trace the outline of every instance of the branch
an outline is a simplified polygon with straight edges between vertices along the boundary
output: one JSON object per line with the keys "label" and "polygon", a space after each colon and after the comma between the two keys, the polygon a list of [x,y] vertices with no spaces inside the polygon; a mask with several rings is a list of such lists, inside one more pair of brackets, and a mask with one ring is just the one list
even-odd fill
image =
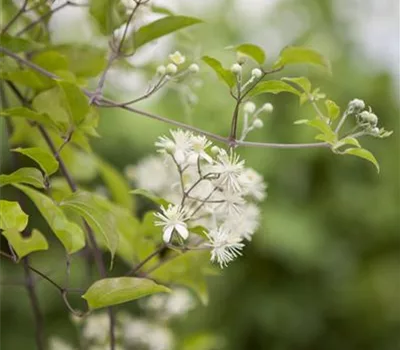
{"label": "branch", "polygon": [[158,255],[161,251],[167,247],[167,244],[164,243],[161,245],[154,251],[150,254],[144,259],[140,262],[133,268],[128,272],[127,271],[126,276],[130,275],[134,275],[148,262],[154,257]]}
{"label": "branch", "polygon": [[6,24],[4,28],[2,29],[1,34],[5,34],[8,30],[19,17],[25,12],[28,2],[28,0],[24,0],[24,1],[21,7],[10,21]]}
{"label": "branch", "polygon": [[[112,100],[102,97],[97,104],[100,107],[117,107],[137,114],[148,118],[153,119],[172,125],[188,130],[192,131],[228,145],[232,144],[232,140],[230,139],[202,129],[177,121],[132,107],[124,105]],[[328,147],[328,143],[317,143],[295,144],[269,143],[237,141],[236,141],[235,142],[235,146],[244,146],[264,148],[280,148],[285,149],[308,148]],[[56,80],[61,80],[58,76],[27,60],[17,55],[5,48],[0,46],[0,52],[8,56],[13,58],[18,62],[40,73],[49,78]],[[94,93],[82,87],[82,91],[90,98]]]}

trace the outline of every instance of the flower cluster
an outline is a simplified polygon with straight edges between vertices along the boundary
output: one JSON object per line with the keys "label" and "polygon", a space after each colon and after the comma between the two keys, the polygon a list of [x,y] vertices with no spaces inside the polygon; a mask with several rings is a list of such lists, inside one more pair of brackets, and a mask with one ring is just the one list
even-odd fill
{"label": "flower cluster", "polygon": [[[180,51],[175,51],[175,52],[171,54],[168,57],[170,62],[165,65],[161,65],[157,67],[156,71],[158,75],[162,76],[167,75],[171,76],[177,74],[180,69],[179,67],[181,67],[186,61],[186,57],[179,52]],[[187,72],[194,73],[198,73],[200,69],[198,65],[195,63],[191,63],[187,68]]]}
{"label": "flower cluster", "polygon": [[[131,173],[138,186],[166,199],[170,204],[166,206],[161,206],[160,212],[155,214],[156,218],[155,225],[161,226],[163,230],[163,240],[168,244],[172,244],[177,241],[181,245],[185,240],[188,245],[211,249],[211,260],[219,263],[222,268],[240,254],[246,240],[251,240],[253,234],[258,227],[260,213],[259,209],[255,203],[263,200],[266,195],[266,186],[261,175],[251,168],[245,167],[245,163],[233,150],[227,151],[214,145],[204,135],[196,135],[191,132],[179,130],[170,130],[170,136],[163,136],[158,139],[156,146],[160,155],[151,157],[142,161]],[[191,233],[191,228],[203,227],[203,239],[199,240],[198,229],[197,234]]]}

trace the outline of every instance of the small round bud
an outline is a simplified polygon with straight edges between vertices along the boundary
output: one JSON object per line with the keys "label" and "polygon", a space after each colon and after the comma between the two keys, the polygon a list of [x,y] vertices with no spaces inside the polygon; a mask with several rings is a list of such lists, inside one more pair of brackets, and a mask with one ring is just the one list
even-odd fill
{"label": "small round bud", "polygon": [[263,126],[264,125],[262,120],[258,118],[256,118],[253,123],[253,126],[258,129],[262,128]]}
{"label": "small round bud", "polygon": [[213,155],[217,155],[219,153],[220,149],[219,147],[214,145],[214,146],[211,147],[211,152]]}
{"label": "small round bud", "polygon": [[237,52],[236,56],[236,60],[240,65],[245,64],[247,60],[247,56],[242,54],[243,53]]}
{"label": "small round bud", "polygon": [[232,73],[235,73],[233,74],[238,75],[242,73],[242,68],[240,64],[236,63],[232,65],[230,69]]}
{"label": "small round bud", "polygon": [[262,106],[262,110],[266,112],[267,113],[272,113],[273,109],[273,105],[270,103],[266,103]]}
{"label": "small round bud", "polygon": [[254,103],[250,101],[249,101],[245,103],[243,108],[245,113],[252,114],[255,112],[256,108],[256,107],[255,103]]}
{"label": "small round bud", "polygon": [[194,63],[190,65],[188,69],[191,73],[198,73],[200,69],[199,65]]}
{"label": "small round bud", "polygon": [[175,64],[175,65],[179,65],[184,63],[186,59],[179,51],[175,51],[174,53],[169,55],[169,60],[170,58],[171,62]]}
{"label": "small round bud", "polygon": [[256,78],[260,78],[262,75],[262,71],[260,69],[256,68],[254,68],[251,73],[253,77],[254,76]]}
{"label": "small round bud", "polygon": [[172,63],[171,63],[167,65],[166,70],[167,73],[172,75],[176,74],[178,69],[176,65]]}
{"label": "small round bud", "polygon": [[369,120],[368,120],[371,125],[375,127],[378,123],[378,117],[373,113],[369,113]]}
{"label": "small round bud", "polygon": [[375,128],[372,128],[371,132],[373,135],[378,136],[380,133],[380,129],[377,127],[373,127]]}
{"label": "small round bud", "polygon": [[350,113],[357,113],[361,111],[365,108],[365,104],[363,100],[357,99],[353,99],[353,100],[349,102],[348,109]]}
{"label": "small round bud", "polygon": [[365,122],[369,122],[369,118],[370,112],[366,111],[362,111],[364,112],[361,112],[359,116],[362,122],[367,123]]}
{"label": "small round bud", "polygon": [[158,66],[156,71],[158,75],[164,75],[166,72],[166,67],[163,65],[159,65],[161,66]]}

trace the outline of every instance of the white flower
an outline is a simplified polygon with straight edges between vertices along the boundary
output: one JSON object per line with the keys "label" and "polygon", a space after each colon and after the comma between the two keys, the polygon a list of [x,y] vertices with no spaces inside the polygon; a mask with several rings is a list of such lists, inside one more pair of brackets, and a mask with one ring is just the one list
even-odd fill
{"label": "white flower", "polygon": [[242,239],[240,236],[234,234],[223,227],[219,227],[219,228],[211,230],[207,235],[209,242],[205,244],[212,248],[211,253],[211,261],[219,263],[221,268],[225,267],[230,261],[234,260],[237,256],[241,255],[241,251],[245,244],[241,243]]}
{"label": "white flower", "polygon": [[222,191],[215,195],[214,199],[223,201],[216,205],[215,209],[221,216],[232,215],[237,215],[242,211],[242,207],[245,203],[244,199],[240,194],[236,192],[226,191]]}
{"label": "white flower", "polygon": [[178,164],[182,164],[186,159],[187,156],[190,151],[192,146],[191,141],[191,133],[179,129],[175,131],[170,130],[173,140],[172,140],[165,136],[159,137],[159,141],[155,143],[156,147],[159,147],[161,153],[170,153],[174,156],[175,160]]}
{"label": "white flower", "polygon": [[242,207],[241,213],[233,215],[226,217],[225,221],[222,226],[228,230],[236,232],[243,238],[250,241],[254,232],[259,228],[260,211],[258,207],[254,204],[250,203]]}
{"label": "white flower", "polygon": [[186,59],[179,51],[175,51],[174,53],[169,55],[169,59],[172,60],[170,61],[176,65],[180,65],[184,63]]}
{"label": "white flower", "polygon": [[172,317],[180,316],[185,314],[194,308],[195,304],[192,296],[186,289],[180,288],[176,288],[171,294],[167,295],[167,299],[165,305],[165,310],[166,314]]}
{"label": "white flower", "polygon": [[49,341],[49,346],[50,350],[73,350],[73,347],[68,344],[61,339],[56,337],[52,337]]}
{"label": "white flower", "polygon": [[247,167],[240,176],[239,181],[243,190],[244,194],[253,197],[256,201],[261,201],[265,198],[266,194],[266,189],[267,187],[263,180],[263,177],[253,169]]}
{"label": "white flower", "polygon": [[192,158],[192,159],[188,161],[192,163],[196,163],[198,158],[206,160],[208,163],[212,163],[212,159],[205,151],[212,143],[204,136],[203,135],[197,136],[192,135],[191,140],[190,138],[192,148],[190,157]]}
{"label": "white flower", "polygon": [[187,213],[185,208],[181,208],[177,205],[172,205],[170,204],[166,210],[162,205],[161,208],[162,213],[155,213],[154,215],[162,221],[156,221],[155,224],[157,226],[163,226],[163,239],[166,243],[170,242],[173,232],[176,231],[184,240],[188,238],[189,234],[185,221],[187,220]]}
{"label": "white flower", "polygon": [[98,313],[100,314],[95,314],[88,317],[83,328],[83,332],[82,333],[84,338],[88,340],[93,340],[99,343],[105,343],[107,340],[109,335],[108,331],[110,326],[110,322],[109,317],[107,313]]}
{"label": "white flower", "polygon": [[243,109],[245,113],[252,114],[255,112],[256,108],[256,106],[254,102],[249,101],[245,103]]}
{"label": "white flower", "polygon": [[218,154],[216,163],[213,167],[213,172],[219,174],[219,178],[216,182],[218,186],[223,186],[227,189],[231,191],[237,192],[241,192],[242,190],[239,178],[243,171],[244,167],[244,161],[239,159],[239,156],[232,151],[228,154],[226,151],[221,149],[219,154]]}

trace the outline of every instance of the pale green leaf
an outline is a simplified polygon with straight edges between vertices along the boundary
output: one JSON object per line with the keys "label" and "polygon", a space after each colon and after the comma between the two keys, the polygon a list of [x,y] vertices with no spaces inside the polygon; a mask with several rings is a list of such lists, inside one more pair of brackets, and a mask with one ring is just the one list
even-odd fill
{"label": "pale green leaf", "polygon": [[12,36],[6,33],[2,33],[0,36],[0,45],[15,53],[23,52],[38,49],[42,47],[43,46],[39,42],[33,41],[28,40],[23,38],[17,37]]}
{"label": "pale green leaf", "polygon": [[129,193],[137,195],[140,195],[156,203],[165,207],[167,207],[169,203],[169,202],[162,198],[155,195],[148,191],[144,189],[136,189],[129,192]]}
{"label": "pale green leaf", "polygon": [[85,235],[81,228],[76,224],[68,220],[61,208],[50,198],[44,194],[27,186],[16,184],[18,185],[13,185],[20,190],[31,199],[52,230],[66,249],[69,254],[71,254],[81,249],[85,246]]}
{"label": "pale green leaf", "polygon": [[72,83],[64,81],[58,83],[62,93],[62,105],[67,111],[70,117],[70,120],[77,126],[84,121],[86,117],[90,112],[91,108],[90,108],[88,99],[86,96],[78,86]]}
{"label": "pale green leaf", "polygon": [[264,50],[260,47],[256,45],[247,43],[243,44],[242,44],[235,47],[235,50],[240,53],[250,57],[255,60],[255,61],[261,65],[265,62],[266,56]]}
{"label": "pale green leaf", "polygon": [[378,162],[372,153],[365,149],[361,148],[349,148],[342,152],[342,154],[347,154],[356,156],[364,159],[367,160],[373,164],[376,168],[378,173],[379,173],[380,169]]}
{"label": "pale green leaf", "polygon": [[111,165],[97,157],[97,162],[100,175],[110,191],[112,197],[115,202],[126,208],[131,212],[135,209],[134,208],[132,197],[129,192],[130,192],[130,186],[122,175],[114,168]]}
{"label": "pale green leaf", "polygon": [[283,49],[280,54],[278,61],[274,64],[274,68],[282,67],[289,64],[311,64],[318,65],[326,69],[330,72],[330,63],[326,58],[316,51],[312,49],[304,47],[289,46]]}
{"label": "pale green leaf", "polygon": [[29,237],[23,237],[19,230],[15,229],[5,229],[2,233],[7,239],[10,244],[20,259],[29,254],[36,251],[47,250],[48,248],[48,244],[46,239],[39,230],[34,229]]}
{"label": "pale green leaf", "polygon": [[225,82],[229,87],[233,87],[235,84],[235,77],[231,71],[227,69],[226,69],[222,66],[221,62],[214,58],[209,56],[203,56],[202,59],[206,64],[212,68],[219,78]]}
{"label": "pale green leaf", "polygon": [[324,141],[331,143],[335,143],[337,138],[336,134],[326,122],[320,119],[309,120],[303,119],[305,120],[299,120],[294,123],[298,125],[303,124],[305,124],[314,128],[320,131],[324,135],[317,135],[316,139]]}
{"label": "pale green leaf", "polygon": [[63,200],[59,205],[63,208],[68,209],[84,218],[96,234],[100,236],[104,241],[107,247],[111,251],[112,260],[118,246],[118,234],[115,228],[115,217],[103,207],[98,204],[94,195],[88,192],[82,191],[78,191]]}
{"label": "pale green leaf", "polygon": [[138,48],[143,45],[156,39],[174,32],[181,29],[192,25],[197,24],[202,22],[201,20],[193,17],[181,16],[168,16],[165,17],[150,23],[150,24],[142,26],[134,35],[135,48]]}
{"label": "pale green leaf", "polygon": [[12,149],[12,151],[20,153],[30,158],[36,162],[48,176],[54,173],[58,170],[59,165],[53,154],[46,150],[42,148],[38,147],[33,147],[31,148],[20,148]]}
{"label": "pale green leaf", "polygon": [[49,50],[50,51],[45,51],[37,53],[33,56],[32,61],[39,66],[53,73],[57,73],[59,71],[67,71],[69,67],[68,68],[68,63],[65,57],[57,51]]}
{"label": "pale green leaf", "polygon": [[174,14],[171,10],[163,6],[156,5],[152,4],[151,7],[152,12],[161,14],[171,16],[175,15]]}
{"label": "pale green leaf", "polygon": [[361,146],[359,142],[356,138],[352,137],[345,137],[333,145],[332,149],[335,150],[345,145],[349,145],[354,146],[358,148],[361,148]]}
{"label": "pale green leaf", "polygon": [[330,100],[326,100],[325,103],[326,108],[328,113],[329,119],[333,121],[333,120],[337,119],[340,113],[340,108],[334,101]]}
{"label": "pale green leaf", "polygon": [[44,179],[42,173],[36,168],[25,167],[21,168],[10,174],[4,174],[0,175],[0,187],[11,184],[20,184],[18,183],[28,184],[38,188],[44,188]]}
{"label": "pale green leaf", "polygon": [[15,229],[18,231],[23,231],[27,225],[29,216],[23,212],[18,202],[4,200],[0,200],[0,229],[4,230],[11,229]]}
{"label": "pale green leaf", "polygon": [[308,78],[304,77],[285,77],[281,79],[287,81],[294,83],[295,84],[303,90],[306,94],[306,96],[311,93],[311,89],[312,87],[311,83]]}
{"label": "pale green leaf", "polygon": [[44,126],[52,128],[58,130],[58,126],[56,122],[52,120],[49,116],[43,113],[39,113],[24,107],[13,107],[15,108],[6,109],[2,111],[0,111],[0,116],[6,116],[13,117],[24,118],[30,121],[36,122],[41,124]]}
{"label": "pale green leaf", "polygon": [[263,81],[256,85],[248,94],[249,97],[253,97],[259,95],[259,94],[268,93],[276,94],[284,92],[288,92],[299,96],[300,92],[296,89],[290,85],[282,81],[278,80],[271,80],[267,81]]}
{"label": "pale green leaf", "polygon": [[152,294],[170,292],[170,289],[162,285],[160,285],[149,279],[130,277],[119,277],[115,278],[108,278],[97,281],[92,285],[89,288],[82,297],[87,301],[90,309],[96,309],[119,304],[135,300]]}

